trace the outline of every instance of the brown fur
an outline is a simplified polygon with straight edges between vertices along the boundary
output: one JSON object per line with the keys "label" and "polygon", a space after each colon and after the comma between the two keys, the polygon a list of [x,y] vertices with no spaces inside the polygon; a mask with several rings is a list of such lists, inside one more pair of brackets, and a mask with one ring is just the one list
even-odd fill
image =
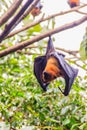
{"label": "brown fur", "polygon": [[[47,62],[46,66],[43,72],[42,77],[44,82],[50,82],[51,81],[58,77],[62,76],[62,73],[60,67],[59,69],[59,65],[57,59],[54,57],[50,57]],[[47,81],[46,80],[44,77],[44,72],[48,72],[46,73],[50,74],[50,79]]]}
{"label": "brown fur", "polygon": [[76,6],[79,6],[80,4],[80,0],[68,0],[68,3],[70,6],[72,8]]}

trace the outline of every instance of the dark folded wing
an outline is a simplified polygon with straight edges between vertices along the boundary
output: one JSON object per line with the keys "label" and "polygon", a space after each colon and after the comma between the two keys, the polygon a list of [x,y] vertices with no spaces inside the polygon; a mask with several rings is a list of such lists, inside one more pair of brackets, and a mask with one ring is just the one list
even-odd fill
{"label": "dark folded wing", "polygon": [[34,64],[34,73],[39,83],[43,89],[44,90],[46,91],[47,89],[48,83],[46,84],[47,83],[43,83],[42,78],[42,73],[46,65],[46,57],[44,56],[40,56],[36,58],[35,57]]}
{"label": "dark folded wing", "polygon": [[77,74],[78,74],[78,70],[69,65],[65,60],[63,55],[59,53],[55,52],[50,54],[52,55],[57,59],[59,64],[60,64],[60,67],[63,72],[65,81],[65,85],[66,83],[65,88],[63,94],[66,96],[69,94],[70,90],[75,78],[76,78]]}

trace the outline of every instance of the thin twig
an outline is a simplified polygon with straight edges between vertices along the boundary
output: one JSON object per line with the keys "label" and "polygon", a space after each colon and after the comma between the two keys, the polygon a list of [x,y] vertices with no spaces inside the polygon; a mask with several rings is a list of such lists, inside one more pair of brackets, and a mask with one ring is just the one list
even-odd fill
{"label": "thin twig", "polygon": [[36,54],[38,53],[28,52],[24,51],[26,52],[24,52],[20,50],[18,50],[17,53],[30,55],[41,55],[40,53]]}
{"label": "thin twig", "polygon": [[80,14],[87,15],[87,13],[77,10],[76,12],[78,12]]}
{"label": "thin twig", "polygon": [[[74,61],[74,64],[80,68],[86,71],[87,71],[87,68],[82,68],[84,67],[80,65],[82,64],[78,64],[78,63]],[[73,62],[69,59],[66,59],[70,62]]]}

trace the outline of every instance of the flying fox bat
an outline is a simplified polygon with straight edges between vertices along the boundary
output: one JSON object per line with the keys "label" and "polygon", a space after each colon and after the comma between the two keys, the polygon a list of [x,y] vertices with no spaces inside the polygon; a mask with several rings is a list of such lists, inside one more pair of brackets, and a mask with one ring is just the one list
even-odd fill
{"label": "flying fox bat", "polygon": [[31,10],[31,13],[33,17],[38,16],[41,12],[42,7],[43,7],[39,1],[36,6]]}
{"label": "flying fox bat", "polygon": [[64,92],[59,88],[64,95],[67,96],[69,94],[70,90],[75,78],[76,78],[77,74],[78,74],[78,70],[74,68],[67,63],[64,58],[65,57],[64,55],[60,53],[55,50],[52,42],[51,37],[49,37],[48,44],[46,52],[47,53],[43,56],[36,57],[34,61],[34,73],[39,83],[43,89],[44,90],[46,91],[47,90],[47,86],[51,83],[50,82],[58,77],[63,77],[65,80],[65,87]]}
{"label": "flying fox bat", "polygon": [[80,0],[68,0],[68,3],[71,8],[75,7],[80,5]]}

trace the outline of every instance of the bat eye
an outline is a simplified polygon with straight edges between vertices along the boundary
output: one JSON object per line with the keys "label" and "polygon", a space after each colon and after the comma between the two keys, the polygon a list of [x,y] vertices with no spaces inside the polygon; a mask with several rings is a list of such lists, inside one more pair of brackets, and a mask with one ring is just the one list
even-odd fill
{"label": "bat eye", "polygon": [[54,79],[58,78],[56,77],[58,76],[54,76]]}
{"label": "bat eye", "polygon": [[44,80],[48,81],[49,79],[50,81],[51,76],[48,72],[44,72],[43,74],[44,76]]}

